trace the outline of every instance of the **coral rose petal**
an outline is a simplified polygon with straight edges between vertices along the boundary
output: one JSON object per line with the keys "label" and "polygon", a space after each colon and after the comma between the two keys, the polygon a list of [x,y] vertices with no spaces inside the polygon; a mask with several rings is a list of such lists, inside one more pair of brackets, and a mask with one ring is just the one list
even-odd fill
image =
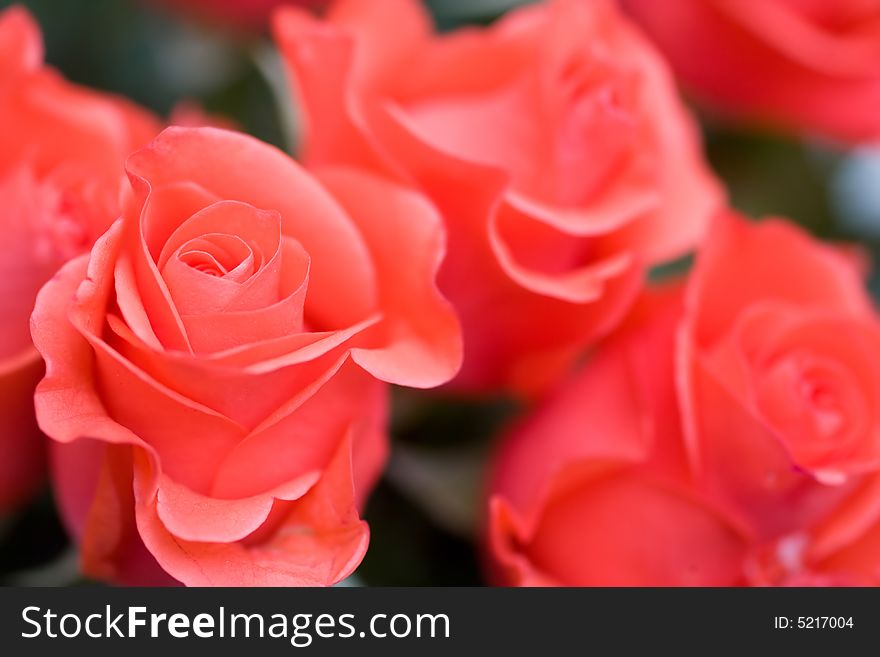
{"label": "coral rose petal", "polygon": [[323,325],[314,328],[339,328],[359,322],[374,311],[377,298],[375,273],[366,246],[358,233],[332,198],[296,164],[281,152],[248,136],[212,128],[187,128],[173,127],[165,130],[155,141],[128,159],[129,175],[155,186],[178,179],[188,180],[227,199],[245,202],[259,209],[279,211],[282,219],[282,232],[298,240],[312,259],[307,312]]}
{"label": "coral rose petal", "polygon": [[299,499],[313,486],[320,476],[318,472],[305,474],[294,480],[286,482],[280,487],[269,494],[240,499],[223,499],[201,495],[166,477],[160,478],[156,507],[158,517],[170,532],[183,540],[197,542],[232,542],[240,540],[257,530],[268,517],[275,499],[294,500]]}
{"label": "coral rose petal", "polygon": [[180,584],[161,568],[144,546],[137,532],[134,515],[130,447],[115,447],[99,441],[84,439],[71,443],[53,443],[50,454],[56,495],[66,527],[79,542],[81,568],[90,577],[106,579],[128,586],[166,586]]}
{"label": "coral rose petal", "polygon": [[46,375],[37,387],[34,399],[38,423],[44,432],[61,442],[70,442],[85,436],[113,443],[144,445],[141,439],[132,432],[111,419],[93,387],[95,373],[91,349],[88,343],[69,322],[66,311],[79,285],[86,277],[89,264],[88,255],[70,261],[39,293],[31,323],[33,342],[46,361]]}
{"label": "coral rose petal", "polygon": [[[341,439],[350,425],[360,418],[383,417],[386,400],[380,393],[381,385],[370,379],[368,375],[343,357],[321,375],[311,373],[309,384],[296,394],[290,393],[290,401],[279,408],[229,453],[218,468],[212,491],[213,496],[232,498],[252,496],[270,491],[290,480],[298,478],[311,471],[325,467],[337,443],[332,440],[314,441],[312,435],[335,436]],[[370,464],[384,459],[369,450],[363,466],[369,479],[372,468]],[[352,403],[353,395],[359,395],[358,403]],[[267,462],[265,454],[273,454],[274,458]]]}
{"label": "coral rose petal", "polygon": [[[704,296],[703,290],[720,289],[725,290],[725,303],[710,304],[703,301],[701,307],[691,308],[690,312],[699,319],[693,328],[697,345],[708,345],[730,326],[736,315],[753,298],[782,301],[829,311],[838,310],[847,314],[867,316],[871,313],[871,302],[862,287],[860,273],[844,255],[830,248],[818,248],[801,229],[785,222],[768,220],[753,227],[741,219],[723,214],[716,219],[706,245],[698,259],[689,294],[694,301]],[[749,261],[750,267],[745,270],[739,265]]]}
{"label": "coral rose petal", "polygon": [[[400,62],[405,61],[428,36],[431,30],[431,19],[424,6],[416,0],[374,0],[366,3],[361,0],[341,0],[332,4],[326,15],[326,19],[352,35],[356,44],[353,60],[352,74],[358,85],[368,88],[394,82],[399,71]],[[390,31],[386,28],[393,23],[397,29]]]}
{"label": "coral rose petal", "polygon": [[744,545],[740,536],[719,517],[699,503],[634,478],[611,477],[588,484],[563,496],[546,508],[529,549],[530,556],[543,570],[573,586],[722,586],[736,584],[741,576],[741,563]]}
{"label": "coral rose petal", "polygon": [[319,482],[303,497],[296,501],[279,529],[267,541],[254,545],[240,543],[193,542],[180,539],[171,534],[158,517],[154,500],[140,489],[139,481],[149,478],[147,462],[139,462],[136,469],[137,522],[140,533],[150,551],[167,571],[189,586],[221,585],[226,586],[319,586],[335,583],[350,574],[359,563],[366,550],[368,531],[366,524],[359,520],[354,504],[351,467],[351,442],[344,441]]}
{"label": "coral rose petal", "polygon": [[414,193],[374,177],[346,170],[327,170],[319,173],[319,178],[348,212],[361,231],[376,263],[382,298],[382,307],[386,309],[387,339],[393,337],[391,345],[353,349],[352,358],[381,380],[414,387],[432,387],[448,380],[459,370],[462,358],[462,345],[459,325],[454,310],[437,289],[434,280],[445,252],[445,244],[441,221],[432,207]]}
{"label": "coral rose petal", "polygon": [[[505,443],[495,462],[496,477],[492,489],[504,491],[506,499],[525,514],[537,510],[554,477],[568,464],[580,461],[586,462],[637,463],[645,458],[652,444],[650,425],[644,414],[642,392],[628,366],[626,352],[608,352],[597,356],[591,364],[559,394],[543,405],[542,411],[524,422]],[[535,440],[534,435],[540,435],[542,440]]]}
{"label": "coral rose petal", "polygon": [[350,35],[337,31],[320,30],[313,16],[293,8],[282,8],[273,16],[273,31],[291,72],[295,72],[304,119],[309,127],[303,138],[302,150],[307,163],[317,165],[339,162],[337,154],[343,151],[346,155],[344,164],[385,169],[385,164],[376,155],[371,145],[358,127],[360,120],[346,91],[346,85],[351,77],[356,45]]}
{"label": "coral rose petal", "polygon": [[43,61],[43,46],[39,28],[28,12],[19,7],[14,6],[0,13],[0,85],[4,84],[9,80],[13,79],[16,74],[38,70]]}

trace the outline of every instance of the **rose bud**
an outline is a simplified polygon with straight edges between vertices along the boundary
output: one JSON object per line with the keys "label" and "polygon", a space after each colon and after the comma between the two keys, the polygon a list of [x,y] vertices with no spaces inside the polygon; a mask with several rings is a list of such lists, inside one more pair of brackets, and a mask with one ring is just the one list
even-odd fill
{"label": "rose bud", "polygon": [[44,472],[44,438],[37,428],[33,411],[33,390],[43,371],[42,362],[31,341],[27,324],[39,289],[67,259],[87,251],[118,216],[124,157],[158,132],[158,123],[152,116],[121,99],[74,85],[43,64],[43,46],[38,26],[24,9],[15,6],[0,13],[0,190],[0,227],[3,237],[0,247],[3,274],[0,280],[0,453],[0,514],[23,502],[41,483]]}
{"label": "rose bud", "polygon": [[462,317],[466,349],[464,368],[451,387],[462,391],[536,393],[561,374],[589,343],[614,328],[630,305],[648,267],[684,254],[696,244],[721,198],[719,187],[702,160],[696,127],[679,100],[662,59],[610,2],[599,0],[558,0],[517,9],[489,28],[468,28],[441,35],[434,34],[424,9],[416,0],[339,0],[320,20],[306,12],[287,8],[276,13],[273,27],[304,114],[303,158],[312,167],[334,162],[353,164],[415,183],[441,210],[449,235],[449,255],[440,272],[440,285]]}
{"label": "rose bud", "polygon": [[880,136],[880,3],[870,0],[750,0],[623,0],[622,4],[647,31],[667,57],[684,85],[723,116],[773,124],[793,132],[816,134],[845,143],[876,142]]}
{"label": "rose bud", "polygon": [[453,377],[461,361],[461,337],[453,310],[436,290],[434,278],[445,248],[442,226],[432,207],[413,191],[362,173],[339,169],[309,175],[279,150],[244,135],[213,128],[169,128],[127,160],[130,187],[121,217],[86,256],[73,260],[41,291],[32,320],[33,340],[46,360],[47,372],[36,393],[37,416],[44,431],[55,440],[55,481],[66,518],[78,539],[87,575],[121,583],[153,582],[162,572],[187,585],[328,585],[349,576],[367,551],[368,529],[357,512],[380,472],[386,456],[387,382],[418,387],[436,386]]}

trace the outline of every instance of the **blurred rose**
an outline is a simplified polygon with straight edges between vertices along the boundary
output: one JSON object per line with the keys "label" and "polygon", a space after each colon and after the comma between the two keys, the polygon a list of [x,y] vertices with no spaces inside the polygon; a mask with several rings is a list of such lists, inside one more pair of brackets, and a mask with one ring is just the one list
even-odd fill
{"label": "blurred rose", "polygon": [[386,381],[420,388],[441,384],[455,374],[461,359],[460,335],[453,311],[436,290],[433,279],[445,247],[439,218],[420,197],[382,180],[342,170],[326,171],[313,179],[280,151],[244,135],[211,128],[169,128],[126,163],[132,187],[121,217],[87,255],[70,262],[40,293],[32,322],[34,341],[46,360],[47,373],[36,393],[37,416],[44,431],[60,443],[54,465],[63,511],[80,541],[85,571],[93,576],[124,582],[143,582],[151,556],[172,577],[188,585],[321,585],[334,583],[351,573],[365,554],[369,531],[356,510],[377,477],[385,459]]}
{"label": "blurred rose", "polygon": [[498,580],[507,584],[698,585],[880,585],[880,436],[877,413],[880,390],[880,326],[863,293],[858,269],[848,255],[812,240],[793,225],[776,220],[753,226],[733,216],[717,222],[682,295],[674,290],[645,298],[624,333],[599,349],[580,375],[507,438],[497,458],[490,505],[489,554]]}
{"label": "blurred rose", "polygon": [[623,4],[656,41],[686,86],[723,113],[772,122],[796,131],[815,133],[845,142],[880,141],[880,4],[874,0],[639,0],[622,0]]}
{"label": "blurred rose", "polygon": [[691,278],[680,342],[682,402],[686,418],[686,442],[690,460],[705,477],[707,485],[740,513],[758,537],[786,536],[815,525],[836,504],[854,492],[880,465],[880,326],[862,282],[861,269],[851,255],[816,242],[791,223],[770,220],[754,226],[729,216],[719,221],[701,253]]}
{"label": "blurred rose", "polygon": [[736,526],[699,493],[689,474],[684,453],[673,382],[674,331],[681,312],[681,291],[672,290],[642,303],[640,323],[601,348],[587,366],[505,439],[495,461],[490,509],[489,554],[496,583],[508,585],[631,586],[721,586],[739,583],[747,542]]}
{"label": "blurred rose", "polygon": [[171,8],[199,19],[238,28],[253,29],[262,29],[266,28],[273,10],[284,5],[295,5],[314,8],[326,4],[328,0],[147,0],[153,3]]}
{"label": "blurred rose", "polygon": [[34,422],[32,396],[43,366],[31,343],[27,324],[38,290],[67,259],[88,250],[118,215],[119,192],[123,181],[123,160],[130,151],[148,141],[159,129],[154,118],[120,99],[72,85],[44,65],[40,30],[25,10],[15,6],[0,13],[0,206],[0,231],[3,237],[0,247],[0,452],[0,514],[17,503],[35,488],[43,475],[43,439]]}
{"label": "blurred rose", "polygon": [[304,159],[311,165],[345,161],[415,183],[442,211],[450,236],[450,251],[439,276],[441,287],[458,309],[465,328],[466,364],[454,387],[485,392],[505,387],[533,392],[558,375],[589,342],[614,327],[629,306],[648,267],[683,254],[697,242],[722,193],[701,160],[696,129],[680,103],[662,61],[607,1],[562,0],[516,10],[489,29],[470,28],[442,36],[432,35],[428,17],[416,0],[343,0],[331,6],[323,22],[300,10],[278,11],[273,27],[303,105],[305,128]]}

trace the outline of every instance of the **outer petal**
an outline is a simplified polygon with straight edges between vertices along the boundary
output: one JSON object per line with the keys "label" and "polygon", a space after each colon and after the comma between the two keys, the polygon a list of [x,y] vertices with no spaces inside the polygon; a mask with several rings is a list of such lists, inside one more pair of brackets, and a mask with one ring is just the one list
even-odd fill
{"label": "outer petal", "polygon": [[380,306],[386,314],[383,334],[377,347],[353,349],[352,358],[378,378],[396,384],[428,388],[447,382],[459,370],[462,358],[462,343],[459,324],[452,308],[436,289],[435,278],[445,252],[445,239],[440,218],[431,206],[416,194],[381,179],[350,171],[334,170],[320,173],[319,178],[349,214],[360,230],[376,264],[380,293]]}
{"label": "outer petal", "polygon": [[[295,394],[226,454],[216,470],[211,492],[212,496],[226,498],[248,497],[271,492],[314,471],[323,470],[335,452],[337,445],[353,423],[366,430],[370,425],[370,419],[376,415],[382,416],[385,402],[381,392],[383,385],[352,363],[344,355],[326,371],[312,375],[310,383]],[[374,462],[371,453],[365,462]],[[355,461],[355,468],[361,465]]]}
{"label": "outer petal", "polygon": [[227,417],[245,429],[252,430],[273,416],[277,421],[279,408],[288,407],[290,401],[331,375],[349,349],[354,338],[366,328],[375,324],[375,320],[358,325],[346,331],[327,333],[299,333],[200,358],[193,358],[186,354],[157,352],[140,343],[115,316],[109,315],[108,323],[115,336],[107,340],[109,346],[135,367],[149,374],[155,382]]}
{"label": "outer petal", "polygon": [[880,585],[880,573],[877,556],[880,551],[880,524],[875,524],[858,540],[853,542],[837,553],[819,562],[819,568],[824,571],[840,575],[845,585],[853,585],[876,586]]}
{"label": "outer petal", "polygon": [[[78,287],[85,280],[90,263],[88,255],[69,261],[39,293],[31,323],[31,328],[34,344],[45,360],[47,374],[37,387],[34,399],[37,419],[41,429],[55,440],[66,443],[85,437],[103,440],[110,443],[144,445],[142,441],[130,431],[110,419],[94,387],[94,365],[90,345],[74,328],[67,317],[67,310],[74,299]],[[106,245],[106,240],[95,247],[99,254]]]}
{"label": "outer petal", "polygon": [[0,91],[20,73],[37,71],[43,62],[43,46],[39,28],[29,13],[21,7],[13,6],[0,13]]}
{"label": "outer petal", "polygon": [[146,545],[166,570],[187,585],[264,586],[320,586],[338,582],[352,572],[362,559],[367,547],[368,531],[366,524],[358,518],[355,508],[351,466],[351,439],[342,443],[330,466],[312,490],[292,505],[286,516],[268,538],[254,545],[239,542],[229,543],[192,542],[177,538],[163,525],[156,511],[156,501],[141,484],[150,478],[148,462],[137,461],[136,491],[138,527]]}
{"label": "outer petal", "polygon": [[126,446],[116,446],[94,440],[84,439],[65,444],[53,442],[51,448],[51,463],[56,499],[69,532],[78,542],[82,570],[86,575],[104,581],[131,586],[163,586],[180,584],[161,568],[144,546],[135,527],[132,483],[131,448]]}
{"label": "outer petal", "polygon": [[160,479],[156,503],[157,516],[168,530],[181,539],[196,542],[223,542],[228,543],[242,540],[260,528],[269,516],[275,499],[294,500],[301,498],[315,483],[321,474],[313,471],[286,483],[268,494],[238,499],[221,499],[198,494],[166,477]]}
{"label": "outer petal", "polygon": [[814,561],[821,561],[855,543],[863,536],[873,530],[880,521],[880,476],[874,474],[861,483],[849,497],[830,514],[811,529],[810,554]]}
{"label": "outer petal", "polygon": [[499,495],[491,498],[489,502],[488,533],[488,548],[491,560],[488,565],[493,582],[497,585],[506,586],[535,587],[563,586],[564,582],[542,571],[524,552],[523,547],[534,533],[534,528],[527,525],[521,516],[507,501],[504,497]]}
{"label": "outer petal", "polygon": [[[488,230],[490,243],[500,266],[510,278],[525,289],[536,294],[575,304],[599,303],[608,288],[618,280],[640,270],[636,255],[629,249],[599,255],[602,241],[560,232],[527,215],[509,203],[502,203],[497,212],[490,217]],[[546,246],[540,262],[524,262],[518,259],[517,249],[528,257],[536,243]]]}
{"label": "outer petal", "polygon": [[531,559],[544,570],[571,586],[707,586],[732,585],[740,580],[744,541],[722,517],[698,501],[636,477],[610,475],[563,493],[545,508],[528,550]]}
{"label": "outer petal", "polygon": [[[28,322],[38,291],[52,276],[65,259],[62,248],[54,249],[52,243],[53,234],[46,228],[57,221],[64,222],[57,210],[54,190],[41,184],[27,166],[18,166],[6,175],[0,174],[0,202],[4,208],[0,218],[0,233],[5,237],[0,253],[0,362],[21,358],[28,352],[33,353]],[[66,257],[76,255],[71,248]],[[7,370],[14,365],[9,363],[2,369]]]}
{"label": "outer petal", "polygon": [[510,503],[531,519],[544,504],[555,477],[573,463],[628,464],[640,463],[648,457],[653,443],[650,418],[646,416],[641,390],[628,364],[628,353],[620,350],[609,350],[594,357],[579,375],[565,385],[517,428],[505,441],[494,462],[493,490],[501,492]]}
{"label": "outer petal", "polygon": [[661,48],[685,86],[724,115],[753,120],[769,121],[790,130],[823,134],[837,140],[854,143],[876,140],[880,135],[880,79],[877,67],[877,31],[865,30],[860,37],[858,29],[822,32],[809,25],[808,17],[797,17],[790,3],[751,2],[736,0],[671,0],[662,4],[648,0],[625,0],[623,4]]}
{"label": "outer petal", "polygon": [[339,161],[351,165],[365,165],[368,169],[379,162],[370,144],[359,128],[360,121],[353,117],[352,102],[347,88],[352,64],[354,45],[352,38],[338,32],[316,30],[314,19],[303,12],[290,10],[280,10],[274,15],[273,32],[283,54],[302,113],[301,120],[305,127],[302,148],[304,159],[311,164],[325,164]]}
{"label": "outer petal", "polygon": [[684,105],[663,57],[626,21],[620,21],[622,30],[635,45],[633,52],[646,86],[644,112],[651,117],[650,128],[660,164],[659,179],[659,192],[661,199],[657,209],[643,220],[634,222],[619,234],[613,234],[608,241],[637,250],[648,263],[660,263],[687,253],[703,240],[714,215],[723,208],[726,193],[704,159],[699,127]]}
{"label": "outer petal", "polygon": [[[354,38],[355,48],[353,62],[352,81],[357,87],[366,89],[383,88],[399,79],[402,65],[426,43],[432,30],[431,19],[424,5],[417,0],[339,0],[330,7],[325,17],[326,21]],[[392,31],[387,30],[391,23],[397,28]]]}
{"label": "outer petal", "polygon": [[[779,220],[765,220],[756,225],[732,214],[717,217],[704,249],[699,254],[688,292],[688,313],[695,341],[701,347],[710,346],[731,324],[746,305],[756,301],[781,301],[831,312],[835,311],[856,316],[870,316],[872,305],[863,288],[860,272],[844,254],[835,249],[820,245],[793,224]],[[724,290],[723,300],[717,296],[717,290]],[[745,271],[741,265],[749,262],[749,266]]]}

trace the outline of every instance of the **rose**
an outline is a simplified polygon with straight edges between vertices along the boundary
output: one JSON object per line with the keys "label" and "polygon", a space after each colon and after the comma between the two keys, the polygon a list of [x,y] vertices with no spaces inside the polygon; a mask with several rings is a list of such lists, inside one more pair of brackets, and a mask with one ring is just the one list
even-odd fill
{"label": "rose", "polygon": [[772,122],[792,130],[819,134],[844,142],[854,143],[880,140],[880,7],[873,0],[676,0],[661,3],[650,0],[624,0],[623,4],[657,42],[687,88],[725,114]]}
{"label": "rose", "polygon": [[709,241],[701,251],[689,284],[687,306],[680,339],[681,389],[689,458],[715,493],[735,508],[755,534],[765,538],[795,536],[805,527],[812,527],[828,515],[828,508],[850,497],[879,471],[880,460],[880,325],[862,283],[861,267],[849,254],[817,243],[788,222],[768,221],[754,227],[734,217],[720,218]]}
{"label": "rose", "polygon": [[43,469],[43,440],[34,421],[32,398],[34,388],[42,373],[42,364],[30,341],[28,321],[38,289],[66,259],[87,250],[117,216],[124,157],[159,131],[154,118],[123,100],[70,84],[43,64],[40,31],[26,10],[14,6],[0,13],[0,194],[2,239],[0,250],[0,398],[0,514],[25,498],[41,480]]}
{"label": "rose", "polygon": [[680,316],[681,290],[673,289],[644,299],[638,307],[642,318],[603,346],[582,370],[504,437],[493,464],[487,546],[494,582],[505,585],[629,586],[724,586],[742,583],[741,568],[748,542],[735,524],[692,483],[684,456],[673,382],[674,333]]}
{"label": "rose", "polygon": [[456,306],[465,328],[466,359],[455,386],[465,390],[490,391],[508,387],[532,393],[554,379],[589,342],[613,328],[632,301],[645,268],[682,254],[695,244],[721,196],[700,157],[696,129],[681,105],[661,59],[607,1],[562,0],[515,10],[490,29],[466,29],[443,36],[432,35],[424,12],[415,0],[344,0],[331,6],[323,22],[293,8],[277,12],[273,27],[301,101],[305,126],[303,157],[307,163],[346,162],[412,181],[441,209],[449,234],[449,255],[440,273],[441,288]]}
{"label": "rose", "polygon": [[753,225],[733,216],[720,217],[700,253],[690,278],[678,346],[678,377],[688,459],[706,494],[722,504],[750,536],[754,545],[743,569],[753,583],[878,583],[877,541],[880,536],[880,420],[880,323],[862,283],[864,264],[850,252],[820,244],[792,224],[777,219]]}
{"label": "rose", "polygon": [[717,220],[681,295],[674,291],[644,299],[620,336],[603,346],[581,374],[503,442],[496,462],[489,527],[491,561],[503,583],[686,585],[835,585],[880,583],[880,464],[876,459],[878,436],[875,401],[880,390],[880,325],[863,292],[858,261],[845,251],[821,245],[790,224],[776,219],[754,226],[732,215]]}
{"label": "rose", "polygon": [[44,431],[60,443],[54,468],[62,508],[80,543],[86,573],[121,582],[143,582],[151,558],[175,579],[189,585],[317,585],[337,582],[355,569],[366,549],[368,530],[356,511],[381,469],[387,451],[385,381],[419,387],[436,385],[453,376],[460,362],[460,337],[453,311],[435,289],[434,274],[443,253],[443,234],[432,208],[412,192],[365,174],[336,169],[312,178],[285,155],[249,137],[212,128],[170,128],[127,160],[131,187],[121,219],[98,241],[90,256],[73,260],[41,291],[32,320],[33,339],[46,360],[47,373],[36,393],[37,416]]}

